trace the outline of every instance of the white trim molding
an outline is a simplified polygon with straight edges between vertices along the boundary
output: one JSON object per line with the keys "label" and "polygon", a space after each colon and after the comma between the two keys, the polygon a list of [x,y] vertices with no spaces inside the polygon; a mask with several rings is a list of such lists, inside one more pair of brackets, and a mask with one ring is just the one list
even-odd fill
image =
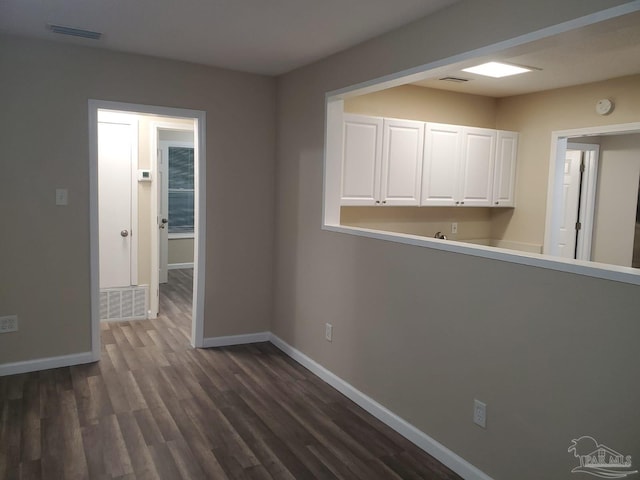
{"label": "white trim molding", "polygon": [[468,480],[493,480],[489,476],[467,461],[382,405],[324,367],[271,332],[258,332],[258,333],[205,338],[203,347],[208,348],[247,344],[269,341],[285,354],[327,383],[372,415],[445,465],[459,475]]}
{"label": "white trim molding", "polygon": [[181,269],[194,268],[194,263],[192,262],[190,263],[178,263],[168,264],[167,266],[168,270]]}
{"label": "white trim molding", "polygon": [[270,334],[269,341],[284,353],[327,383],[375,417],[439,461],[459,475],[468,480],[493,480],[489,476],[470,463],[388,409],[324,367],[303,353],[293,347],[274,334]]}
{"label": "white trim molding", "polygon": [[255,343],[266,342],[271,341],[272,335],[269,331],[255,333],[236,335],[204,338],[202,347],[205,348],[219,347]]}
{"label": "white trim molding", "polygon": [[0,376],[12,375],[32,372],[37,371],[89,363],[96,361],[92,351],[80,353],[53,357],[51,357],[8,363],[0,365]]}
{"label": "white trim molding", "polygon": [[168,239],[170,240],[183,239],[194,239],[195,237],[195,233],[191,232],[193,233],[168,233]]}

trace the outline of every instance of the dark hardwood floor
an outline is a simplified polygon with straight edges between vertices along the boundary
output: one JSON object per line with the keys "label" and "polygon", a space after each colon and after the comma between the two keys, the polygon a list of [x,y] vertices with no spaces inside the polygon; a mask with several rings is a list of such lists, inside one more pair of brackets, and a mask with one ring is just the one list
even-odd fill
{"label": "dark hardwood floor", "polygon": [[190,270],[171,270],[169,284],[162,287],[160,318],[153,320],[102,324],[102,357],[99,363],[0,377],[0,479],[336,479],[457,479],[461,478],[370,415],[268,343],[213,349],[192,349],[189,345],[192,276]]}

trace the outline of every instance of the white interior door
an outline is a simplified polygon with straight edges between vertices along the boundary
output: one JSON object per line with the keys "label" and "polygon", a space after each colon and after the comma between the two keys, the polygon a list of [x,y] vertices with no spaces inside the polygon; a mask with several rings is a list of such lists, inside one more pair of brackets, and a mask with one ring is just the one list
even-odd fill
{"label": "white interior door", "polygon": [[558,236],[557,255],[566,258],[575,258],[576,248],[576,224],[578,220],[581,176],[580,170],[582,159],[582,152],[574,150],[567,150],[565,158],[564,169],[564,182],[563,180],[561,219],[559,226]]}
{"label": "white interior door", "polygon": [[133,236],[132,225],[132,170],[136,156],[137,140],[135,122],[125,116],[100,112],[98,129],[99,235],[100,288],[107,288],[129,286],[133,284],[132,271]]}

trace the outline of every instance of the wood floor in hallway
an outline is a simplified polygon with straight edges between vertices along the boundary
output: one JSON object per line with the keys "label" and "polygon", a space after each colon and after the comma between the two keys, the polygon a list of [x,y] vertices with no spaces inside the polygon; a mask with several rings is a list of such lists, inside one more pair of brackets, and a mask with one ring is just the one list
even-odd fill
{"label": "wood floor in hallway", "polygon": [[190,270],[171,270],[169,284],[162,286],[161,313],[158,319],[102,324],[102,355],[99,363],[0,377],[0,479],[293,479],[457,479],[461,478],[370,415],[268,343],[212,349],[194,349],[189,346],[192,278]]}

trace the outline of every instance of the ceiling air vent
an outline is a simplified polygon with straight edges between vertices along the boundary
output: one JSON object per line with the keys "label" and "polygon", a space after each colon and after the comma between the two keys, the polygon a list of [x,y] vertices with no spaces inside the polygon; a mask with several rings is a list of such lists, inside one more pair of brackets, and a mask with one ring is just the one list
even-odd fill
{"label": "ceiling air vent", "polygon": [[51,31],[55,33],[60,34],[79,37],[97,40],[101,38],[102,33],[98,32],[75,28],[61,25],[49,24],[48,26]]}
{"label": "ceiling air vent", "polygon": [[441,81],[447,81],[451,82],[460,83],[468,82],[470,80],[468,79],[458,77],[448,76],[438,79]]}

